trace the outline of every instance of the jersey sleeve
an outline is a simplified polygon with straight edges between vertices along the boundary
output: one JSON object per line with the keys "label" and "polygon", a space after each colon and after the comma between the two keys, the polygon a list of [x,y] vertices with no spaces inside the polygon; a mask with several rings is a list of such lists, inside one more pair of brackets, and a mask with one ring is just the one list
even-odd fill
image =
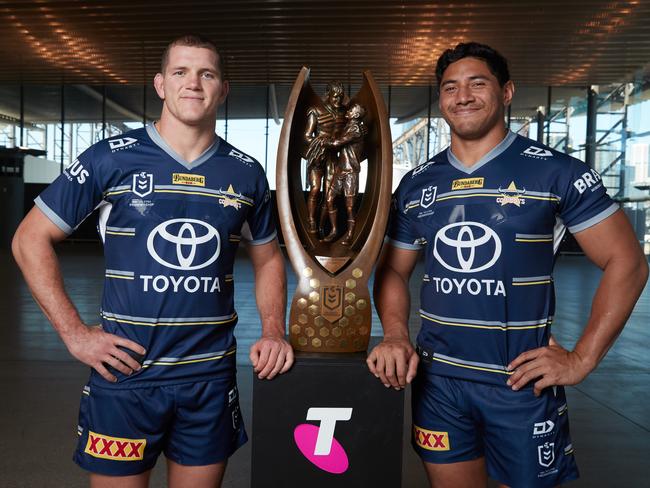
{"label": "jersey sleeve", "polygon": [[271,195],[265,174],[261,170],[257,179],[253,207],[249,212],[245,223],[242,229],[242,238],[248,243],[254,245],[259,245],[267,243],[276,238],[276,230],[273,213]]}
{"label": "jersey sleeve", "polygon": [[35,200],[35,205],[56,225],[69,236],[97,206],[103,200],[103,191],[99,166],[94,155],[94,145],[85,151],[52,182]]}
{"label": "jersey sleeve", "polygon": [[409,213],[410,209],[417,208],[410,200],[404,184],[405,176],[393,196],[387,234],[387,242],[396,247],[409,250],[419,250],[423,248],[422,239],[417,233],[417,229]]}
{"label": "jersey sleeve", "polygon": [[586,229],[600,222],[617,211],[619,207],[607,194],[600,174],[581,161],[571,157],[569,164],[569,169],[563,176],[560,185],[561,191],[559,209],[559,215],[563,222],[571,233],[576,233]]}

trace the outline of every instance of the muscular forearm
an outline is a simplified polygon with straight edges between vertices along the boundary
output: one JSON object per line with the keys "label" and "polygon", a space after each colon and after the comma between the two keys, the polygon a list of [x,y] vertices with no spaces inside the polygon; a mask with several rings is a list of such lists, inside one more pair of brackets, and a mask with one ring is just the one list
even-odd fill
{"label": "muscular forearm", "polygon": [[284,337],[285,333],[286,289],[286,282],[284,264],[279,248],[273,258],[262,264],[256,271],[255,275],[256,287],[256,301],[262,324],[262,336]]}
{"label": "muscular forearm", "polygon": [[77,311],[65,291],[57,257],[53,247],[53,241],[44,240],[19,230],[16,234],[12,246],[14,256],[36,301],[66,344],[68,339],[85,326],[82,322]]}
{"label": "muscular forearm", "polygon": [[384,338],[408,338],[408,319],[410,307],[410,298],[408,286],[408,282],[401,276],[389,267],[384,267],[377,270],[375,278],[375,284],[373,292],[375,304],[384,332]]}
{"label": "muscular forearm", "polygon": [[590,317],[583,333],[576,345],[574,350],[592,371],[605,355],[622,330],[632,310],[646,283],[648,274],[648,267],[644,256],[640,252],[636,258],[625,256],[618,258],[613,258],[606,264],[602,278],[593,300]]}

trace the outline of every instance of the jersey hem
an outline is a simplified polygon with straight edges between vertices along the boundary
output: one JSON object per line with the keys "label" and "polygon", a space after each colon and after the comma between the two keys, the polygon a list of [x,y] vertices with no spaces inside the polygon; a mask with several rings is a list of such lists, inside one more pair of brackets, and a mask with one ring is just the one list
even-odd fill
{"label": "jersey hem", "polygon": [[34,200],[35,205],[44,213],[46,217],[62,231],[69,235],[75,230],[70,226],[57,214],[42,200],[40,196],[37,196]]}
{"label": "jersey hem", "polygon": [[581,231],[593,226],[599,223],[614,213],[619,209],[619,205],[617,203],[613,203],[609,207],[592,217],[581,223],[570,226],[567,227],[570,232],[574,234]]}

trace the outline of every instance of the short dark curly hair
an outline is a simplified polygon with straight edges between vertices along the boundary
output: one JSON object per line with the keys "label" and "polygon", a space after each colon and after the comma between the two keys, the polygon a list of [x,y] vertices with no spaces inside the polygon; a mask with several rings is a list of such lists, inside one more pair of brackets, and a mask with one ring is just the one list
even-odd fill
{"label": "short dark curly hair", "polygon": [[440,87],[441,81],[444,73],[448,66],[453,63],[467,57],[477,58],[483,60],[488,66],[491,72],[497,79],[502,87],[510,80],[508,65],[506,58],[494,49],[486,45],[475,42],[458,43],[454,48],[445,50],[437,61],[436,70],[437,86]]}

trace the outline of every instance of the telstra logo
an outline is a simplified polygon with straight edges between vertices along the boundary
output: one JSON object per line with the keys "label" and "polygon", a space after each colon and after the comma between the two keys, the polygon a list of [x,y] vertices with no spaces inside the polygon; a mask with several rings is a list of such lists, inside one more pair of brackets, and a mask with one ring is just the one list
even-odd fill
{"label": "telstra logo", "polygon": [[335,426],[337,421],[349,421],[352,415],[352,408],[309,408],[307,413],[306,420],[311,421],[320,421],[320,425],[306,424],[300,424],[294,430],[294,440],[301,453],[313,464],[324,471],[335,474],[341,474],[348,470],[349,463],[347,454],[341,445],[334,437]]}

